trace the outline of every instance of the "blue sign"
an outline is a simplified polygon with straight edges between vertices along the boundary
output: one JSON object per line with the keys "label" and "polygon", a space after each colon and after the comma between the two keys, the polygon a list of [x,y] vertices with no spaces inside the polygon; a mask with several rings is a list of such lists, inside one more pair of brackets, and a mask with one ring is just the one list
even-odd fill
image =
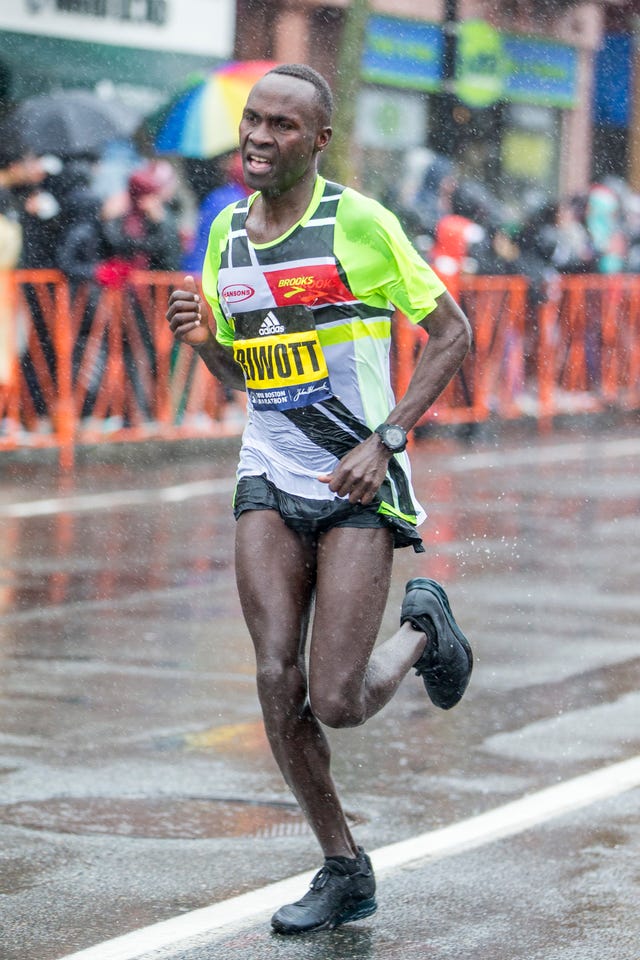
{"label": "blue sign", "polygon": [[608,34],[605,39],[603,47],[597,53],[595,67],[595,90],[593,112],[594,123],[621,128],[628,128],[631,118],[630,106],[632,95],[632,67],[633,45],[632,37],[628,34]]}
{"label": "blue sign", "polygon": [[577,76],[578,56],[575,48],[562,44],[538,40],[504,33],[503,38],[504,68],[505,72],[503,98],[507,100],[565,108],[574,107],[577,101]]}
{"label": "blue sign", "polygon": [[[494,84],[493,98],[563,108],[575,107],[577,100],[578,54],[576,49],[566,44],[494,31],[496,39],[492,53],[499,75]],[[368,19],[362,63],[362,79],[368,82],[423,91],[438,91],[443,89],[444,34],[441,25],[376,15]]]}
{"label": "blue sign", "polygon": [[442,66],[444,50],[444,39],[441,27],[433,24],[381,16],[373,16],[368,19],[362,65],[362,77],[366,82],[379,83],[416,90],[431,91],[439,89],[442,83]]}

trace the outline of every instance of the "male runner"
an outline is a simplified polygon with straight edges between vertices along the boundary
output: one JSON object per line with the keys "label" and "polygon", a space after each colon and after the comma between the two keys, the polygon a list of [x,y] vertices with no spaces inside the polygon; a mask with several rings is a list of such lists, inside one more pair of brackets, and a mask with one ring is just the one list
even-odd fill
{"label": "male runner", "polygon": [[[445,387],[470,348],[470,328],[465,316],[408,241],[395,218],[377,202],[318,176],[318,157],[330,142],[331,92],[325,80],[308,66],[292,64],[271,69],[251,90],[239,128],[244,177],[253,194],[221,212],[212,225],[203,273],[203,289],[216,323],[212,330],[192,278],[171,295],[167,318],[175,337],[196,349],[212,373],[230,386],[248,391],[248,420],[242,442],[234,507],[236,518],[236,577],[242,608],[256,652],[258,692],[272,753],[319,841],[326,860],[303,898],[276,911],[271,926],[283,935],[325,929],[372,914],[376,908],[375,881],[369,858],[350,833],[330,771],[329,747],[321,725],[338,728],[360,725],[387,703],[412,665],[422,677],[430,700],[447,710],[464,694],[472,667],[471,648],[454,620],[443,587],[426,577],[408,581],[399,631],[374,648],[388,595],[394,547],[409,545],[424,551],[416,527],[424,516],[412,493],[405,436]],[[406,395],[396,404],[390,387],[389,354],[393,305],[430,333]]]}

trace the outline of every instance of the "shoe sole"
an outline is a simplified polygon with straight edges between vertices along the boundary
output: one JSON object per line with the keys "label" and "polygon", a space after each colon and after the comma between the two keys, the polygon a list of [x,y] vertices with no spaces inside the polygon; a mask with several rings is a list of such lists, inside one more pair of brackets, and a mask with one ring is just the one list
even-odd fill
{"label": "shoe sole", "polygon": [[437,581],[427,578],[415,578],[409,581],[412,589],[421,589],[431,594],[438,603],[448,627],[462,647],[468,660],[468,676],[464,688],[456,701],[443,709],[449,709],[457,704],[466,690],[473,667],[473,654],[469,642],[457,624],[452,612],[447,595],[444,589]]}
{"label": "shoe sole", "polygon": [[376,912],[377,908],[377,902],[375,898],[371,898],[361,902],[355,907],[346,909],[337,917],[333,917],[322,924],[311,928],[301,929],[286,926],[272,920],[272,927],[275,932],[282,935],[297,935],[310,934],[333,929],[340,925],[366,918]]}
{"label": "shoe sole", "polygon": [[359,904],[356,908],[343,912],[338,919],[333,922],[332,928],[345,923],[361,919],[371,915],[377,911],[377,902],[375,898],[372,898]]}

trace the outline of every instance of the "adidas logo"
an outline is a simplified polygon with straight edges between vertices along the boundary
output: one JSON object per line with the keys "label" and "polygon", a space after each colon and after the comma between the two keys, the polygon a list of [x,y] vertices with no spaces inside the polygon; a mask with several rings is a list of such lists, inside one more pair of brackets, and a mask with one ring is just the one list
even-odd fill
{"label": "adidas logo", "polygon": [[286,328],[279,322],[278,318],[271,310],[265,317],[258,331],[258,336],[264,337],[284,333]]}

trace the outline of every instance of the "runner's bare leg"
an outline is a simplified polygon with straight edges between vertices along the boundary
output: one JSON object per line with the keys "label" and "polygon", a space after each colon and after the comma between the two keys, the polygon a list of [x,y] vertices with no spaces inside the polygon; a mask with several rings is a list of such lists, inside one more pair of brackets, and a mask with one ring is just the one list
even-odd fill
{"label": "runner's bare leg", "polygon": [[311,687],[308,691],[304,651],[306,630],[316,576],[316,550],[312,541],[291,531],[274,510],[246,512],[238,519],[236,541],[236,573],[241,605],[256,651],[258,689],[267,735],[276,761],[316,835],[325,856],[355,856],[357,850],[330,773],[330,752],[328,742],[315,714],[329,726],[342,727],[360,724],[386,703],[424,647],[424,635],[406,624],[371,656],[387,601],[393,552],[390,533],[385,529],[336,528],[323,536],[317,549],[317,588],[310,658]]}
{"label": "runner's bare leg", "polygon": [[318,544],[316,598],[309,664],[309,685],[312,710],[321,722],[333,727],[355,726],[365,722],[388,702],[411,667],[425,650],[425,635],[407,623],[402,626],[387,640],[375,646],[388,597],[393,557],[392,533],[386,528],[360,529],[339,526],[322,535]]}
{"label": "runner's bare leg", "polygon": [[326,856],[355,856],[356,848],[330,773],[330,751],[324,732],[308,706],[304,646],[315,577],[315,557],[312,542],[291,531],[275,511],[250,511],[241,515],[237,523],[236,540],[236,575],[242,608],[254,645],[257,664],[257,683],[266,731],[273,754],[285,779],[298,801]]}

